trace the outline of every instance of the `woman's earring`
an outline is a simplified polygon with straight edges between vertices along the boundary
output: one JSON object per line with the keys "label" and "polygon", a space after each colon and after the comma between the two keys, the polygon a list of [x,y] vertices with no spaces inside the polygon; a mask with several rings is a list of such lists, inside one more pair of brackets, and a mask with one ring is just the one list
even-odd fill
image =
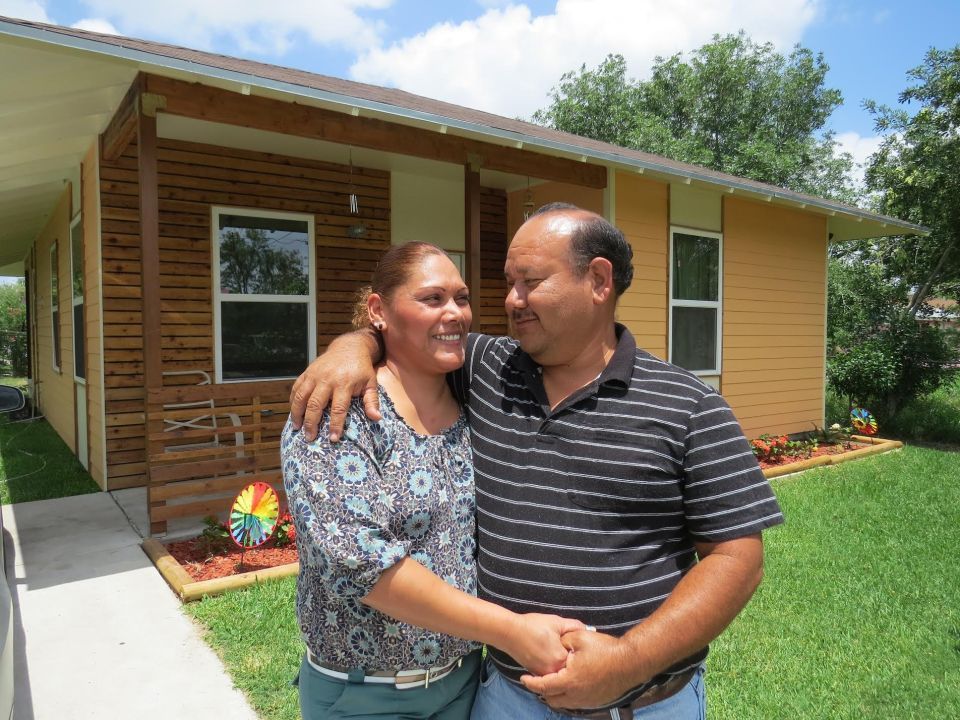
{"label": "woman's earring", "polygon": [[377,329],[375,330],[382,332],[384,328],[384,323],[382,322],[378,322],[373,325]]}

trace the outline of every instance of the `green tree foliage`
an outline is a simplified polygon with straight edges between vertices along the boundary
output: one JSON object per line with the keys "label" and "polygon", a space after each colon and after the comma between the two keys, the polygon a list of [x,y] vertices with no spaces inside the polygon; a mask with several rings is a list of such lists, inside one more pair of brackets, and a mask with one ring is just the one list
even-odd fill
{"label": "green tree foliage", "polygon": [[920,312],[927,298],[936,296],[960,299],[960,49],[960,44],[949,51],[931,49],[920,66],[907,74],[915,82],[899,95],[900,104],[918,106],[912,114],[907,108],[892,108],[869,102],[865,106],[875,114],[877,130],[886,137],[866,170],[866,181],[869,189],[876,193],[878,210],[931,228],[929,237],[912,236],[861,243],[854,251],[882,264],[886,275],[913,288],[913,299],[908,308],[913,316]]}
{"label": "green tree foliage", "polygon": [[25,376],[27,372],[27,342],[25,285],[22,279],[16,283],[0,285],[0,369],[16,376]]}
{"label": "green tree foliage", "polygon": [[656,57],[649,81],[628,79],[625,60],[621,55],[609,55],[594,71],[583,66],[562,76],[559,85],[552,89],[550,106],[534,113],[533,121],[557,129],[815,195],[853,201],[856,195],[848,177],[853,163],[848,153],[838,153],[833,134],[824,130],[827,119],[843,100],[839,91],[825,87],[826,64],[823,57],[797,45],[786,58],[768,44],[756,44],[743,34],[718,36],[688,56]]}
{"label": "green tree foliage", "polygon": [[906,401],[935,390],[952,375],[951,366],[957,357],[957,337],[920,322],[910,311],[908,289],[902,281],[891,281],[884,277],[884,267],[878,263],[864,263],[848,258],[830,260],[828,292],[828,380],[833,388],[851,402],[869,407],[884,420],[893,417]]}

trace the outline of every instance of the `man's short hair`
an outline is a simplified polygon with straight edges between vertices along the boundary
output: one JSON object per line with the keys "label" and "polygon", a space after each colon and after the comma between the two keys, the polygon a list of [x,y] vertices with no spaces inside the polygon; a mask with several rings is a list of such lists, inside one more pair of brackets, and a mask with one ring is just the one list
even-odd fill
{"label": "man's short hair", "polygon": [[533,216],[565,211],[573,211],[587,215],[579,220],[571,239],[572,269],[581,276],[586,273],[590,263],[595,257],[602,257],[612,264],[615,294],[617,298],[632,284],[633,272],[632,262],[633,254],[632,249],[621,231],[601,216],[569,203],[561,202],[553,202],[542,206],[534,212]]}

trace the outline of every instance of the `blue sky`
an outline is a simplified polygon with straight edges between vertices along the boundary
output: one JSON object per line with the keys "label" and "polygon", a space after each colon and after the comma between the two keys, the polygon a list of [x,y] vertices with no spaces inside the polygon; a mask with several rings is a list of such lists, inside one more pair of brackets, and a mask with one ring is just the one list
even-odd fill
{"label": "blue sky", "polygon": [[771,42],[787,53],[796,42],[824,54],[830,69],[828,84],[841,90],[846,103],[831,117],[830,126],[857,160],[863,160],[876,146],[871,116],[860,106],[866,97],[893,105],[907,81],[906,70],[920,64],[928,47],[948,48],[960,42],[960,2],[953,0],[620,0],[298,0],[166,0],[159,2],[122,0],[0,0],[0,14],[159,40],[403,89],[504,115],[526,117],[547,103],[547,93],[563,73],[584,63],[593,68],[609,52],[623,53],[635,78],[647,75],[653,57],[696,48],[716,33],[734,32],[743,27],[754,40]]}

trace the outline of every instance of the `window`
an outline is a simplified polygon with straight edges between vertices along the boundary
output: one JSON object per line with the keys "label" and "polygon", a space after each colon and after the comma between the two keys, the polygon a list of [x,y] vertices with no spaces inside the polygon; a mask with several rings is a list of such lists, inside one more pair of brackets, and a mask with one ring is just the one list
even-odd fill
{"label": "window", "polygon": [[721,366],[721,314],[722,272],[721,266],[722,238],[721,234],[677,228],[671,228],[670,362],[699,374],[719,374]]}
{"label": "window", "polygon": [[51,307],[52,357],[53,370],[60,372],[61,355],[59,292],[59,278],[58,245],[55,241],[50,248],[50,291]]}
{"label": "window", "polygon": [[315,290],[313,250],[314,228],[312,216],[222,208],[213,208],[213,254],[216,374],[217,382],[297,377],[315,355]]}
{"label": "window", "polygon": [[83,227],[79,213],[71,225],[71,257],[72,297],[74,352],[74,375],[77,380],[85,380],[85,336],[84,313],[83,276]]}

